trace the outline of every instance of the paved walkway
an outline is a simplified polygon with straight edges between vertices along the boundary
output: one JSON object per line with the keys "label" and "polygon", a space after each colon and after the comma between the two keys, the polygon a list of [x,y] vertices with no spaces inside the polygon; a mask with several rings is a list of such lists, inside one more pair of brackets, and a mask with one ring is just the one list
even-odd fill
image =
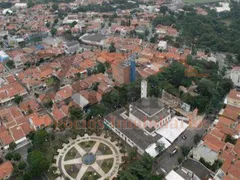
{"label": "paved walkway", "polygon": [[[102,177],[98,179],[112,179],[117,176],[118,170],[120,165],[122,161],[121,156],[122,158],[122,155],[119,150],[119,147],[116,146],[117,142],[111,142],[109,137],[108,139],[104,138],[104,133],[100,136],[95,136],[97,135],[88,136],[86,133],[84,137],[82,137],[78,136],[75,140],[71,139],[69,139],[69,144],[63,144],[63,148],[58,150],[59,154],[59,155],[55,157],[57,163],[52,166],[58,167],[58,169],[55,173],[61,174],[65,177],[69,178],[71,180],[75,180],[75,179],[79,180],[83,177],[86,172],[93,171],[97,172],[97,173]],[[113,164],[108,173],[104,172],[100,165],[103,161],[109,159],[113,159]],[[89,165],[85,164],[82,160],[82,157],[88,153],[92,153],[95,157],[95,161],[91,164]],[[99,147],[101,143],[105,145],[107,147],[111,149],[112,154],[104,155],[103,156],[103,152],[99,151]],[[74,158],[70,160],[64,160],[65,158],[70,152],[69,152],[73,147],[76,149],[77,153],[76,158]],[[78,165],[79,169],[71,167],[72,172],[77,173],[76,179],[71,176],[71,172],[67,172],[65,166],[68,165]],[[78,145],[82,142],[86,142],[89,141],[95,141],[95,143],[91,149],[84,148],[80,145]]]}

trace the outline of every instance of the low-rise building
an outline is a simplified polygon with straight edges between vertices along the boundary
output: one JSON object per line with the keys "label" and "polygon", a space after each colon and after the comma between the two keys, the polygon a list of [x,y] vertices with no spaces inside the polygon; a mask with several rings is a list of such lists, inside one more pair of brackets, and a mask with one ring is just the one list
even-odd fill
{"label": "low-rise building", "polygon": [[80,47],[79,43],[77,42],[79,41],[74,40],[76,41],[73,41],[65,43],[64,48],[66,54],[73,54],[79,51]]}
{"label": "low-rise building", "polygon": [[14,168],[11,162],[12,161],[8,161],[4,162],[4,163],[0,165],[0,179],[4,180],[9,179],[12,173]]}

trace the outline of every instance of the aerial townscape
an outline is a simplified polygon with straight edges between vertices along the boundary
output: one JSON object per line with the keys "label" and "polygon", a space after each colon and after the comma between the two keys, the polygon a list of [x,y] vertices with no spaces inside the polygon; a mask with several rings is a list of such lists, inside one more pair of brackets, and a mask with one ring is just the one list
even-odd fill
{"label": "aerial townscape", "polygon": [[156,180],[240,180],[240,0],[0,0],[0,180]]}

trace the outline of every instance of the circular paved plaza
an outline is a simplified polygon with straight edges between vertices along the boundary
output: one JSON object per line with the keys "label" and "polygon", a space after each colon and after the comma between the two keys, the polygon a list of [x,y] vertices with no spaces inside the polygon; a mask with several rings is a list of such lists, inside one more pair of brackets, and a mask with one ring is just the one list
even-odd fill
{"label": "circular paved plaza", "polygon": [[104,133],[100,136],[96,136],[95,134],[89,136],[86,133],[84,137],[77,136],[77,139],[69,139],[69,144],[63,144],[63,148],[58,150],[58,156],[55,156],[56,162],[53,166],[57,167],[56,173],[60,175],[59,179],[68,179],[72,180],[89,179],[112,179],[117,176],[120,164],[122,163],[122,155],[120,151],[119,147],[116,146],[117,142],[111,142],[110,138],[104,138]]}

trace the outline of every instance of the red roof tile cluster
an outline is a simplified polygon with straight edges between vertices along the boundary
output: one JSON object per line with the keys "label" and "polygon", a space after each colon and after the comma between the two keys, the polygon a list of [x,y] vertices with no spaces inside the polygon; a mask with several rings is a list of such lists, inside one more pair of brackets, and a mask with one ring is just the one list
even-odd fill
{"label": "red roof tile cluster", "polygon": [[19,139],[23,138],[32,130],[29,123],[28,124],[28,119],[23,115],[20,109],[16,106],[11,106],[13,107],[5,108],[0,110],[0,142],[5,146],[9,144],[14,141],[21,140]]}

